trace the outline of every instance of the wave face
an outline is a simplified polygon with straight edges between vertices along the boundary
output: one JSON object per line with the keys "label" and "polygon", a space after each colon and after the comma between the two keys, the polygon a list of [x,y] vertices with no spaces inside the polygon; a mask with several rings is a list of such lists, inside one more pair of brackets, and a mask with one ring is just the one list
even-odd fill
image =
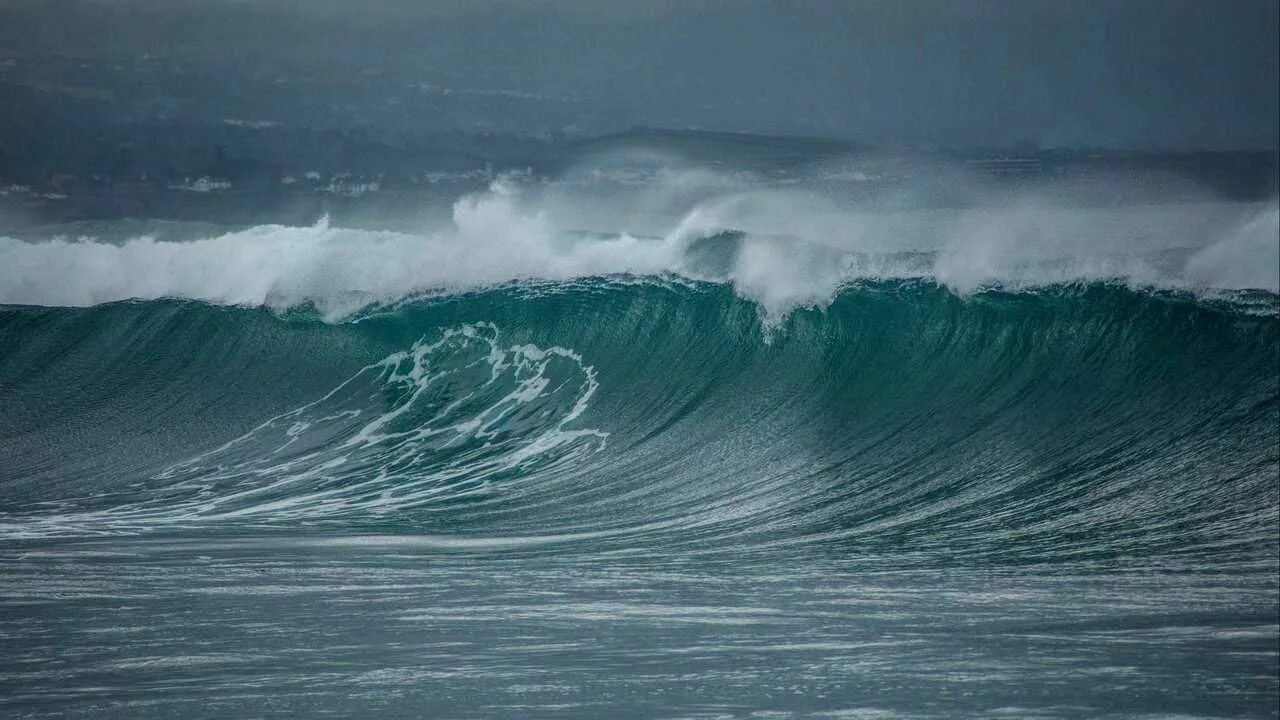
{"label": "wave face", "polygon": [[[779,327],[761,325],[757,308],[724,285],[605,279],[521,286],[416,301],[367,313],[343,324],[179,301],[113,304],[84,309],[12,308],[1,315],[0,381],[6,389],[0,530],[12,537],[136,534],[192,528],[329,529],[411,533],[457,548],[595,551],[650,547],[827,547],[886,562],[1032,562],[1157,556],[1271,563],[1276,555],[1280,331],[1273,294],[1219,302],[1102,284],[959,296],[931,281],[879,281],[847,287],[825,308],[793,312]],[[122,440],[143,425],[159,429],[153,456]]]}

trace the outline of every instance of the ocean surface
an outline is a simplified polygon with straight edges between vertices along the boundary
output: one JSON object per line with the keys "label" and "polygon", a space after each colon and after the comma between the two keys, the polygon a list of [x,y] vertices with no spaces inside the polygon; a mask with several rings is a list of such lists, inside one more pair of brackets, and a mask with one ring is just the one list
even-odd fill
{"label": "ocean surface", "polygon": [[845,718],[1263,718],[1280,716],[1280,249],[1275,202],[1063,207],[1047,192],[945,210],[900,206],[850,209],[821,184],[769,186],[695,167],[642,175],[595,173],[549,182],[513,178],[460,198],[438,225],[408,232],[333,225],[225,227],[134,221],[46,228],[0,244],[0,717]]}

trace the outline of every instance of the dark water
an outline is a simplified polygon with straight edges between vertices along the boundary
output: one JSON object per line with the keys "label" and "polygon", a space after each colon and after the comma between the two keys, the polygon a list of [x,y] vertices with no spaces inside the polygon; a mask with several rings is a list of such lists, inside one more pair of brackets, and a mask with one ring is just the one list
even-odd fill
{"label": "dark water", "polygon": [[794,310],[774,327],[728,286],[617,277],[511,287],[409,302],[325,324],[304,308],[281,313],[164,299],[62,309],[11,305],[0,312],[0,715],[19,717],[354,717],[1277,717],[1280,694],[1280,329],[1274,293],[1239,293],[1219,301],[1095,282],[958,296],[928,280],[849,284],[827,308]]}

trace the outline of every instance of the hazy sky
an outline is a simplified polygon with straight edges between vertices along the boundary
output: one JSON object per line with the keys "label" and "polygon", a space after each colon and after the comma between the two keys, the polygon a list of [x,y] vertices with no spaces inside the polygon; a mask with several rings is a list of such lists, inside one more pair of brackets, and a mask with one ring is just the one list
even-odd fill
{"label": "hazy sky", "polygon": [[580,114],[594,127],[638,124],[830,135],[876,143],[980,144],[1024,138],[1048,145],[1275,147],[1280,133],[1277,66],[1279,29],[1277,0],[967,0],[621,2],[617,0],[436,0],[425,2],[296,0],[65,0],[29,5],[18,26],[0,31],[0,50],[77,47],[86,53],[156,52],[183,55],[218,67],[232,63],[371,70],[463,91],[528,93],[532,102],[566,103],[557,118]]}

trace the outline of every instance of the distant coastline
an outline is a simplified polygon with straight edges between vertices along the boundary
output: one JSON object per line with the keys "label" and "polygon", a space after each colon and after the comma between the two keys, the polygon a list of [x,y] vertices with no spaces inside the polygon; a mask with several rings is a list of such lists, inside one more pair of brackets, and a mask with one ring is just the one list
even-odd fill
{"label": "distant coastline", "polygon": [[[1263,201],[1276,195],[1278,159],[1276,150],[1180,151],[1163,152],[1093,148],[1041,148],[1024,141],[1002,148],[875,147],[831,139],[692,130],[639,128],[595,137],[454,132],[425,135],[413,141],[377,141],[362,133],[248,124],[183,125],[171,124],[103,127],[83,132],[97,150],[91,156],[70,151],[67,135],[81,130],[53,126],[0,149],[0,229],[75,221],[141,217],[196,221],[308,223],[320,215],[353,216],[396,215],[451,201],[510,172],[553,178],[589,158],[641,150],[720,170],[752,172],[784,182],[790,173],[819,171],[830,184],[846,184],[866,197],[904,182],[918,188],[923,167],[969,174],[996,187],[1052,182],[1081,202],[1174,202],[1210,198],[1234,201]],[[921,201],[933,205],[957,204],[941,187]],[[1124,178],[1124,183],[1099,183],[1098,178]]]}

